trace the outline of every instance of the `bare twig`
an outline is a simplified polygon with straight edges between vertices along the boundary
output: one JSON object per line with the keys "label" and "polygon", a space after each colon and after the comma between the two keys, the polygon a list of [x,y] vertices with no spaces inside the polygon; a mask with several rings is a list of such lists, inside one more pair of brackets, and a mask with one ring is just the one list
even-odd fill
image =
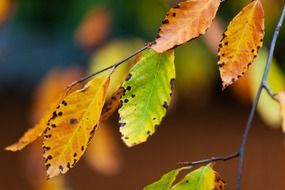
{"label": "bare twig", "polygon": [[219,157],[214,157],[207,159],[191,162],[181,162],[177,163],[178,165],[185,166],[191,166],[203,164],[214,162],[221,161],[226,161],[234,159],[238,157],[239,157],[240,153],[238,152],[235,153],[227,156]]}
{"label": "bare twig", "polygon": [[268,76],[269,71],[273,56],[278,35],[279,35],[279,31],[282,25],[285,15],[285,4],[284,6],[274,33],[271,42],[269,50],[269,52],[267,60],[266,65],[262,79],[258,90],[254,101],[252,106],[248,120],[246,126],[242,139],[241,145],[240,146],[240,150],[239,163],[237,177],[237,190],[241,190],[241,179],[244,161],[245,146],[248,138],[249,132],[252,126],[252,122],[255,114],[258,103],[263,89],[268,90],[266,83]]}
{"label": "bare twig", "polygon": [[137,55],[148,48],[148,45],[147,45],[142,48],[136,51],[122,60],[114,64],[99,71],[95,73],[93,73],[78,80],[73,82],[73,83],[70,84],[65,88],[69,89],[76,85],[85,81],[101,73],[111,69],[115,69],[123,63]]}

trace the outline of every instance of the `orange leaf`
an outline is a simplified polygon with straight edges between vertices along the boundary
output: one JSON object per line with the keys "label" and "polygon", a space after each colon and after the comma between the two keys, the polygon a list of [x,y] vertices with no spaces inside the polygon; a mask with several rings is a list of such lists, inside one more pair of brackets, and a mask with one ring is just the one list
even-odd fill
{"label": "orange leaf", "polygon": [[219,46],[218,59],[218,65],[220,70],[220,74],[223,82],[223,89],[232,84],[241,77],[242,77],[257,55],[259,48],[263,45],[264,29],[264,13],[262,3],[258,0],[254,0],[243,9],[230,23],[227,29],[224,34]]}
{"label": "orange leaf", "polygon": [[48,177],[53,177],[58,175],[61,173],[65,173],[77,163],[85,151],[88,144],[92,138],[99,120],[106,96],[106,92],[108,88],[110,80],[109,74],[98,77],[88,82],[83,89],[75,91],[66,97],[64,99],[56,108],[47,124],[48,126],[44,134],[44,139],[43,146],[45,162]]}
{"label": "orange leaf", "polygon": [[30,129],[20,138],[18,142],[9,146],[4,149],[6,150],[13,151],[13,152],[21,150],[34,141],[41,136],[46,128],[46,123],[52,114],[53,111],[56,106],[64,98],[65,94],[65,92],[60,95],[60,98],[52,104],[51,104],[50,108],[42,118],[39,123],[35,125],[36,126]]}
{"label": "orange leaf", "polygon": [[117,109],[118,108],[120,103],[120,99],[124,91],[124,89],[120,87],[112,96],[110,101],[105,105],[102,111],[101,117],[100,120],[100,124],[104,123]]}
{"label": "orange leaf", "polygon": [[[35,127],[30,129],[22,136],[18,142],[5,148],[6,150],[13,151],[17,151],[21,150],[34,141],[39,137],[40,137],[46,128],[46,124],[52,114],[53,111],[56,107],[67,94],[67,91],[62,92],[62,89],[71,82],[81,76],[81,71],[77,68],[70,68],[63,70],[55,69],[48,73],[48,74],[41,82],[38,87],[36,91],[35,98],[35,102],[32,109],[33,110],[32,115],[33,123],[35,121],[39,123],[34,126]],[[77,88],[73,88],[70,92],[71,92]],[[38,122],[39,118],[43,118],[42,119]],[[57,95],[60,94],[60,96]]]}
{"label": "orange leaf", "polygon": [[217,11],[220,4],[220,0],[187,0],[180,3],[176,6],[170,9],[161,26],[156,39],[151,45],[150,47],[154,50],[161,53],[173,48],[176,46],[183,44],[190,40],[200,36],[205,33],[212,23]]}

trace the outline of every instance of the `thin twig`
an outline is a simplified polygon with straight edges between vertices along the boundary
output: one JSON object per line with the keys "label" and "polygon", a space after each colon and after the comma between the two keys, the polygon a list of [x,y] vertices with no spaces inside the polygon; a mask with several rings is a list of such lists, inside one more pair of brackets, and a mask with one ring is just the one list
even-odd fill
{"label": "thin twig", "polygon": [[278,102],[279,102],[276,97],[277,95],[277,94],[272,92],[266,83],[264,85],[263,83],[263,88],[272,99]]}
{"label": "thin twig", "polygon": [[269,50],[269,52],[267,60],[266,65],[262,79],[254,101],[252,106],[248,120],[246,126],[242,139],[241,145],[240,146],[240,150],[239,163],[237,177],[237,190],[241,190],[241,179],[244,161],[244,158],[245,146],[248,138],[249,132],[252,126],[252,123],[256,110],[261,94],[262,91],[266,85],[266,83],[268,76],[269,71],[273,56],[278,35],[279,35],[279,31],[282,25],[285,15],[285,6],[284,4],[283,9],[273,35]]}
{"label": "thin twig", "polygon": [[147,45],[142,48],[136,51],[128,56],[122,60],[114,64],[99,71],[91,74],[80,79],[76,81],[75,81],[67,86],[66,88],[69,89],[76,85],[85,81],[97,75],[110,69],[115,69],[123,63],[132,58],[135,56],[148,48],[148,45]]}
{"label": "thin twig", "polygon": [[235,153],[228,156],[218,157],[214,157],[207,159],[191,162],[181,162],[177,163],[178,165],[185,166],[191,166],[203,164],[214,162],[221,161],[226,161],[231,160],[235,158],[239,157],[240,153],[238,152]]}

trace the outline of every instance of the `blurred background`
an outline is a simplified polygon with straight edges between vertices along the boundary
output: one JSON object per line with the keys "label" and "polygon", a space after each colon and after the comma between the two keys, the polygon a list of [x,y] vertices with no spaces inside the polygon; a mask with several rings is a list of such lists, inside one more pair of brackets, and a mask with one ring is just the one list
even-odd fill
{"label": "blurred background", "polygon": [[[156,133],[148,142],[133,148],[127,148],[120,139],[116,114],[103,126],[98,130],[86,154],[76,166],[65,175],[46,181],[40,139],[19,153],[4,152],[4,147],[16,141],[25,131],[36,123],[52,101],[66,85],[79,78],[116,62],[143,46],[145,42],[153,40],[168,9],[179,1],[173,0],[81,0],[0,0],[0,148],[0,189],[7,190],[43,189],[47,190],[110,189],[141,189],[146,185],[155,181],[164,173],[176,167],[178,161],[193,161],[214,156],[220,156],[235,152],[238,148],[250,109],[264,66],[271,37],[283,4],[285,0],[262,1],[265,9],[266,33],[263,48],[247,74],[237,83],[222,93],[216,55],[218,44],[228,22],[250,1],[246,0],[234,1],[228,0],[221,4],[217,17],[205,36],[175,49],[177,78],[175,86],[175,92],[169,112]],[[284,175],[285,167],[284,137],[280,124],[280,106],[263,93],[247,146],[243,179],[243,189],[285,189]],[[269,86],[275,92],[285,89],[285,26],[281,31],[277,45],[274,60],[269,78]],[[233,160],[225,163],[217,163],[216,168],[227,182],[226,189],[234,189],[235,185],[237,162]],[[118,69],[112,79],[112,90],[123,80],[129,69],[129,64],[125,63]]]}

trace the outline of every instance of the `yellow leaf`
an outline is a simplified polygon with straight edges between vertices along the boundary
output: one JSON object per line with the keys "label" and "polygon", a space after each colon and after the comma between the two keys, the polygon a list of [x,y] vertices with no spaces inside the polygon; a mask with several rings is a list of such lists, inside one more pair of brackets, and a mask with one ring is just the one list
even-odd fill
{"label": "yellow leaf", "polygon": [[105,74],[94,79],[88,82],[83,89],[75,91],[63,99],[63,100],[56,108],[52,116],[47,123],[48,127],[44,134],[44,139],[43,146],[45,162],[48,177],[53,177],[58,175],[61,173],[65,173],[77,163],[85,151],[88,144],[92,138],[99,120],[106,96],[106,92],[108,88],[110,80],[110,74]]}
{"label": "yellow leaf", "polygon": [[280,92],[277,97],[281,105],[281,109],[282,121],[282,127],[284,134],[285,132],[285,92]]}
{"label": "yellow leaf", "polygon": [[122,160],[121,155],[119,149],[118,142],[113,133],[111,129],[112,126],[108,123],[103,124],[105,125],[100,125],[100,126],[96,131],[94,138],[88,147],[87,152],[86,150],[85,158],[88,164],[91,168],[92,169],[98,171],[103,174],[106,175],[113,175],[119,172],[121,168]]}
{"label": "yellow leaf", "polygon": [[[68,93],[66,91],[62,92],[62,89],[71,82],[81,77],[81,73],[80,69],[74,67],[63,70],[55,69],[48,73],[46,77],[41,81],[36,91],[35,98],[35,102],[32,109],[32,120],[38,122],[34,127],[30,129],[22,136],[18,142],[5,148],[6,150],[13,151],[17,151],[21,150],[34,141],[39,137],[40,137],[46,128],[46,124],[52,114],[53,111],[56,107]],[[70,92],[71,92],[77,88],[73,88]],[[37,121],[41,118],[39,122]],[[60,96],[57,95],[60,94]]]}
{"label": "yellow leaf", "polygon": [[161,53],[166,51],[174,47],[185,43],[190,40],[200,36],[205,33],[212,23],[217,11],[220,4],[220,0],[187,0],[180,3],[176,6],[170,9],[161,26],[158,34],[156,40],[152,43],[151,48],[156,51]]}
{"label": "yellow leaf", "polygon": [[46,124],[52,114],[52,113],[54,109],[64,97],[66,93],[65,92],[60,95],[60,98],[52,104],[51,104],[50,108],[46,113],[41,119],[39,123],[35,125],[36,126],[32,128],[27,131],[19,140],[19,141],[5,148],[5,150],[12,151],[14,152],[17,151],[21,150],[34,141],[42,135],[46,128]]}
{"label": "yellow leaf", "polygon": [[223,89],[230,85],[234,83],[238,78],[242,77],[257,55],[259,48],[263,45],[264,29],[264,13],[262,3],[258,0],[254,0],[249,4],[231,21],[224,34],[219,46],[218,59],[218,65],[220,70],[220,74],[223,82]]}

